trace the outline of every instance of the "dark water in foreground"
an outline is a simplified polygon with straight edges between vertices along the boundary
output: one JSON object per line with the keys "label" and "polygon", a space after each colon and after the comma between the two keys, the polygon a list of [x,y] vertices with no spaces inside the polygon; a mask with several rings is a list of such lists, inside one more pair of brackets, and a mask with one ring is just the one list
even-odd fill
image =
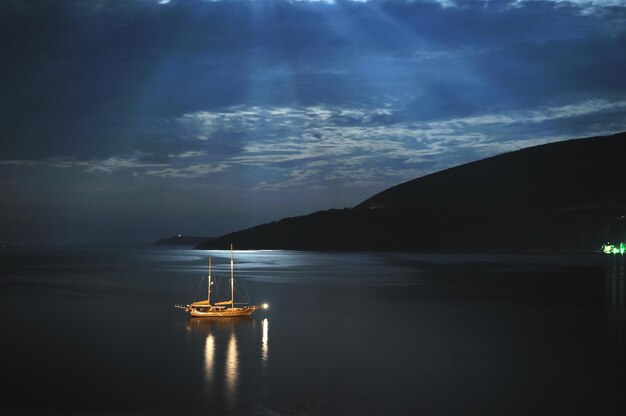
{"label": "dark water in foreground", "polygon": [[[203,297],[207,286],[197,288],[205,269],[207,251],[148,249],[3,249],[0,253],[0,364],[2,371],[1,414],[95,414],[132,415],[165,414],[214,415],[225,414],[266,415],[420,414],[433,415],[626,414],[626,327],[624,258],[594,254],[440,254],[339,254],[273,251],[236,252],[238,270],[253,303],[267,302],[272,306],[249,319],[223,320],[191,320],[172,305]],[[211,252],[217,276],[227,277],[227,252]]]}

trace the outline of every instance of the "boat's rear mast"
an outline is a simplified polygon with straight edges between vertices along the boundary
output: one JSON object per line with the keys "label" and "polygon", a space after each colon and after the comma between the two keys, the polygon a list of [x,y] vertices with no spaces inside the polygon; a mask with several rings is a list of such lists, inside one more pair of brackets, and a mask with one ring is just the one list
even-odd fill
{"label": "boat's rear mast", "polygon": [[208,262],[208,293],[207,304],[210,308],[211,305],[210,303],[211,291],[211,257],[209,257]]}

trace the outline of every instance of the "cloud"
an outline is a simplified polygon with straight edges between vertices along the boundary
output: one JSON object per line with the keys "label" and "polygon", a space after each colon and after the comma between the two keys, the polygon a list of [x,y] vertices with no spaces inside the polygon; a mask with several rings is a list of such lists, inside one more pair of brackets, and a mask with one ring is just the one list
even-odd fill
{"label": "cloud", "polygon": [[220,164],[197,164],[181,168],[176,168],[170,167],[158,170],[148,170],[144,173],[147,175],[164,178],[191,178],[206,177],[208,174],[226,171],[231,166],[225,163]]}
{"label": "cloud", "polygon": [[0,160],[0,165],[11,166],[38,167],[46,167],[68,169],[76,168],[88,173],[111,173],[123,170],[138,170],[157,167],[167,165],[160,163],[150,163],[142,162],[138,157],[126,156],[117,156],[99,160],[79,160],[71,158],[54,158],[35,160],[36,159],[10,160]]}
{"label": "cloud", "polygon": [[541,123],[554,120],[578,117],[590,114],[615,110],[622,111],[626,110],[626,100],[613,102],[598,99],[584,102],[556,107],[537,109],[505,113],[491,114],[447,120],[441,123],[428,123],[428,125],[435,126],[445,126],[456,125],[475,126],[497,124],[503,125],[531,123]]}
{"label": "cloud", "polygon": [[[178,119],[185,127],[206,138],[206,150],[224,142],[224,137],[246,136],[234,152],[185,149],[191,142],[181,142],[179,151],[160,162],[150,162],[152,155],[140,153],[110,157],[100,160],[52,159],[30,160],[3,160],[0,164],[7,166],[33,166],[81,170],[91,174],[109,174],[117,172],[132,172],[136,175],[172,180],[199,179],[226,172],[238,179],[245,171],[258,179],[250,185],[256,190],[282,190],[292,188],[314,189],[331,187],[389,185],[434,171],[507,151],[573,137],[558,131],[570,123],[578,128],[578,120],[584,117],[587,130],[578,131],[578,136],[611,133],[602,129],[603,124],[595,125],[590,120],[612,114],[625,115],[626,100],[613,102],[597,99],[553,107],[483,114],[435,121],[418,122],[397,118],[404,111],[389,104],[381,107],[365,108],[320,106],[304,107],[282,107],[236,106],[222,111],[189,113]],[[626,120],[611,129],[626,129]]]}
{"label": "cloud", "polygon": [[170,155],[170,157],[175,158],[185,159],[186,158],[201,157],[206,155],[206,152],[198,151],[186,151],[179,154]]}

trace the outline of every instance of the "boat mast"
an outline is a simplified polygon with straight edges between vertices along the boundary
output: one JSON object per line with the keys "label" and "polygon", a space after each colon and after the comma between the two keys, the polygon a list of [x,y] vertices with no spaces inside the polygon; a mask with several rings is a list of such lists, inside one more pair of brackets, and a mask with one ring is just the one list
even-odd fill
{"label": "boat mast", "polygon": [[233,249],[233,245],[231,242],[231,259],[230,263],[231,269],[231,308],[234,308],[234,266]]}
{"label": "boat mast", "polygon": [[208,292],[207,305],[210,306],[210,301],[211,289],[210,291],[211,283],[211,257],[209,257],[208,262]]}

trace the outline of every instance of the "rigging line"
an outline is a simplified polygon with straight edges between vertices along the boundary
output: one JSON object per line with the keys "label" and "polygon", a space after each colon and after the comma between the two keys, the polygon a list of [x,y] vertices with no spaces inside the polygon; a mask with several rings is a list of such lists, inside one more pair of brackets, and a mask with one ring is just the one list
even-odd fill
{"label": "rigging line", "polygon": [[[245,293],[245,297],[236,287],[235,290],[241,297],[244,297],[245,302],[243,303],[250,303],[250,300],[244,280],[240,277],[239,279],[241,282]],[[238,271],[238,273],[241,277],[242,273],[237,262],[235,262],[235,266]]]}
{"label": "rigging line", "polygon": [[240,279],[242,283],[243,288],[245,293],[245,299],[248,304],[250,301],[249,295],[247,291],[247,288],[243,279]]}
{"label": "rigging line", "polygon": [[214,274],[214,278],[215,292],[217,297],[219,297],[220,293],[220,284],[219,282],[223,279],[220,277],[218,278],[217,274]]}
{"label": "rigging line", "polygon": [[204,280],[205,274],[204,272],[200,277],[200,278],[196,286],[196,290],[193,297],[192,298],[191,302],[193,302],[193,299],[195,299],[199,296],[199,292],[202,285],[202,281]]}

